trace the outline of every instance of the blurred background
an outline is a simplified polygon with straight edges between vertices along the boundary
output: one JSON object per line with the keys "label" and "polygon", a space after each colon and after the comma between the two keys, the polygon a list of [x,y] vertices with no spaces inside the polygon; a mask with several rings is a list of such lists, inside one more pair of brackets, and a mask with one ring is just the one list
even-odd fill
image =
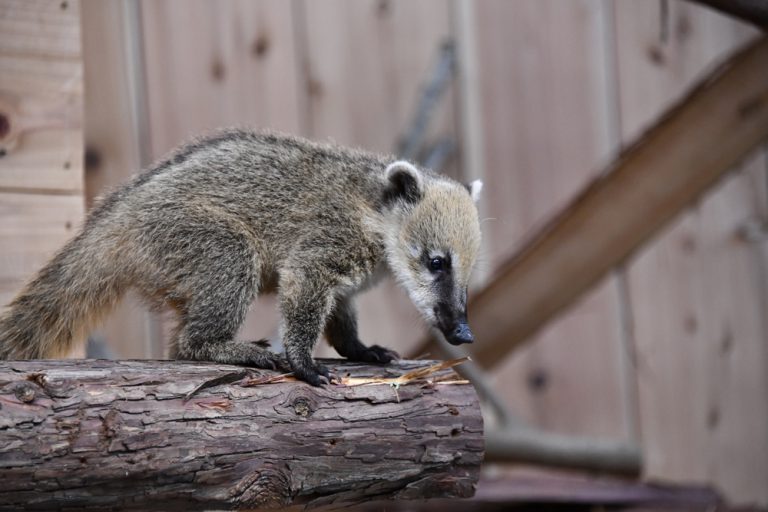
{"label": "blurred background", "polygon": [[[461,180],[483,179],[486,185],[480,206],[485,237],[474,288],[481,291],[531,234],[562,209],[628,145],[716,64],[759,35],[757,29],[694,3],[678,0],[418,0],[156,0],[2,0],[0,12],[0,302],[7,303],[23,284],[78,228],[93,200],[191,137],[219,127],[237,125],[275,129],[315,139],[407,156]],[[518,347],[482,368],[490,386],[517,420],[552,433],[638,446],[646,479],[714,485],[732,502],[768,504],[768,381],[767,299],[768,239],[753,228],[768,221],[768,165],[764,149],[745,157],[739,166],[585,294]],[[408,298],[387,281],[359,298],[361,338],[413,356],[427,334]],[[148,313],[130,296],[100,329],[90,355],[129,358],[163,357],[168,319]],[[277,318],[272,298],[256,302],[241,335],[246,338],[275,337]],[[336,356],[323,345],[317,355]]]}

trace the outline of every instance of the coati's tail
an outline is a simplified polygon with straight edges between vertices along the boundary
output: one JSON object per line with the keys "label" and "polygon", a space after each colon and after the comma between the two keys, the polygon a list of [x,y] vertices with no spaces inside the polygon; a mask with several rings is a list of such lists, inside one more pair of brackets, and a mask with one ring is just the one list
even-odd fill
{"label": "coati's tail", "polygon": [[110,261],[115,251],[96,251],[103,248],[105,244],[93,244],[92,236],[82,233],[67,244],[38,274],[9,305],[8,309],[0,314],[0,359],[18,359],[51,358],[63,356],[73,347],[73,343],[80,342],[100,316],[113,306],[122,293],[122,287],[114,263]]}

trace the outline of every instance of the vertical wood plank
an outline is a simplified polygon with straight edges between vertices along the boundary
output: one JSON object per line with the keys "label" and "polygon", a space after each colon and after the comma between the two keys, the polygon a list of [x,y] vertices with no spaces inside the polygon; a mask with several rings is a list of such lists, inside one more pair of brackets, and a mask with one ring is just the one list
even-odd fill
{"label": "vertical wood plank", "polygon": [[[350,2],[338,0],[300,2],[305,22],[306,37],[305,62],[305,85],[309,96],[308,135],[317,140],[332,140],[340,144],[392,154],[400,136],[405,132],[415,109],[421,88],[434,66],[440,47],[452,34],[447,3],[439,0],[412,2],[405,0],[365,0]],[[386,281],[358,298],[361,337],[365,343],[379,343],[404,352],[423,337],[424,325],[407,296],[392,281]],[[440,104],[427,135],[427,141],[443,135],[457,139],[451,90]],[[322,347],[320,352],[329,355],[335,354],[329,347]]]}
{"label": "vertical wood plank", "polygon": [[[764,196],[754,191],[764,180],[766,161],[758,154],[745,163],[740,172],[723,183],[635,258],[629,269],[629,288],[634,315],[641,432],[649,477],[715,483],[735,502],[768,501],[768,404],[764,398],[768,383],[768,350],[765,328],[765,282],[756,278],[764,273],[766,263],[756,248],[737,236],[743,224],[765,212]],[[714,61],[724,57],[755,33],[753,29],[688,2],[669,1],[666,10],[661,2],[620,1],[615,9],[622,140],[629,141],[700,76]]]}
{"label": "vertical wood plank", "polygon": [[[489,220],[483,224],[490,251],[485,260],[492,268],[509,255],[517,242],[530,230],[539,225],[595,174],[615,149],[610,132],[610,85],[606,78],[605,2],[587,0],[566,3],[553,1],[523,2],[490,1],[475,3],[484,126],[486,173],[489,186],[485,199]],[[534,342],[504,362],[495,373],[496,386],[503,390],[513,408],[534,424],[556,431],[586,435],[627,438],[632,430],[623,409],[626,399],[621,370],[622,348],[616,283],[612,276],[537,336]]]}
{"label": "vertical wood plank", "polygon": [[[83,216],[82,179],[82,110],[83,90],[78,1],[27,0],[1,0],[0,5],[0,219],[0,304],[6,305],[20,289],[75,232]],[[84,353],[77,349],[71,356],[80,356]]]}

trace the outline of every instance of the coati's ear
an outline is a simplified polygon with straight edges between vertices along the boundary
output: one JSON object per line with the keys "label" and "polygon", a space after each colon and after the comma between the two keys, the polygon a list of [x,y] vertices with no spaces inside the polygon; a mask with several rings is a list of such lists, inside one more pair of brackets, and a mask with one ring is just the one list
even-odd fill
{"label": "coati's ear", "polygon": [[385,171],[385,176],[388,182],[388,186],[385,195],[385,199],[389,202],[399,199],[403,199],[407,202],[416,202],[421,199],[423,192],[423,178],[421,172],[412,164],[406,161],[396,161],[388,166]]}
{"label": "coati's ear", "polygon": [[483,182],[480,180],[475,180],[470,183],[465,185],[470,195],[474,202],[478,202],[483,186]]}

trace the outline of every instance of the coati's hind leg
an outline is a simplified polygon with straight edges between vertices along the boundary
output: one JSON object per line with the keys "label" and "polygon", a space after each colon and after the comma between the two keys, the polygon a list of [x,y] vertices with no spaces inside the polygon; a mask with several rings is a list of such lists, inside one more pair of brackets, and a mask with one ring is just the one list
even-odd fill
{"label": "coati's hind leg", "polygon": [[329,342],[341,356],[353,361],[372,363],[387,363],[400,358],[396,352],[377,345],[367,347],[358,338],[356,314],[351,299],[347,297],[342,297],[337,299],[333,312],[326,322],[325,333]]}
{"label": "coati's hind leg", "polygon": [[201,360],[232,364],[240,364],[266,369],[288,370],[288,366],[284,358],[270,351],[259,342],[235,341],[234,337],[244,320],[249,307],[256,294],[258,278],[256,269],[249,266],[249,261],[243,259],[243,263],[229,261],[227,267],[215,265],[206,269],[192,295],[179,309],[179,323],[171,356],[178,359]]}

